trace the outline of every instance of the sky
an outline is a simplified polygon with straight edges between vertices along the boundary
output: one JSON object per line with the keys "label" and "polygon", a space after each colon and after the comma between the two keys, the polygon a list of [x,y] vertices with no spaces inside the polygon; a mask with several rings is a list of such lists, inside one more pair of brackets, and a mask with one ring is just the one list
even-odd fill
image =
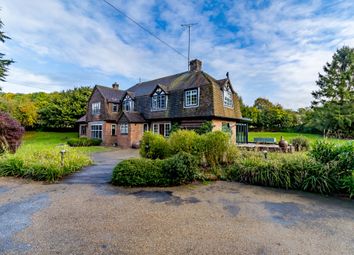
{"label": "sky", "polygon": [[[203,62],[203,70],[217,79],[225,78],[228,71],[233,86],[246,104],[251,105],[257,97],[265,97],[290,109],[309,106],[312,99],[311,91],[316,90],[316,81],[325,63],[329,61],[336,50],[344,45],[354,47],[354,0],[274,1],[241,1],[216,1],[136,0],[132,1],[108,0],[150,31],[186,56],[188,43],[188,32],[180,24],[197,23],[191,31],[191,59],[198,58]],[[10,68],[6,82],[0,84],[4,92],[28,93],[39,91],[49,92],[68,89],[81,86],[93,86],[97,84],[109,86],[117,81],[122,89],[126,89],[139,82],[187,71],[187,59],[169,48],[101,0],[30,0],[0,0],[0,17],[4,24],[3,30],[11,39],[0,45],[0,52],[16,61]]]}

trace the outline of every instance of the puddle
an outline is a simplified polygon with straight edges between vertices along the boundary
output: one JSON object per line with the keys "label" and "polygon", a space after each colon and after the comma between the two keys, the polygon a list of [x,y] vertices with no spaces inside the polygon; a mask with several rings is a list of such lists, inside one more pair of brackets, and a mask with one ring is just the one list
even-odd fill
{"label": "puddle", "polygon": [[19,201],[7,203],[0,206],[0,237],[1,235],[0,244],[0,253],[3,253],[7,251],[23,251],[28,249],[31,247],[27,244],[18,242],[13,239],[16,234],[21,231],[27,227],[31,225],[31,216],[36,212],[48,205],[48,194],[39,194]]}
{"label": "puddle", "polygon": [[177,196],[173,195],[173,192],[169,191],[145,191],[141,190],[143,191],[138,191],[130,194],[136,196],[137,198],[148,199],[153,203],[164,203],[177,206],[184,204],[194,204],[200,202],[200,200],[195,197],[189,197],[184,199]]}
{"label": "puddle", "polygon": [[0,193],[4,193],[10,190],[10,188],[4,187],[0,187]]}
{"label": "puddle", "polygon": [[223,206],[223,209],[227,211],[228,211],[229,214],[234,217],[238,215],[240,210],[240,207],[234,202],[230,200],[226,199],[221,199],[219,200]]}

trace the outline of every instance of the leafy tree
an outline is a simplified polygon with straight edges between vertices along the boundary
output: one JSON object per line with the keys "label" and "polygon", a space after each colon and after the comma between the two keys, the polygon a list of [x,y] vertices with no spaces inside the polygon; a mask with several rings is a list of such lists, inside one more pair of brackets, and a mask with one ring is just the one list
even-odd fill
{"label": "leafy tree", "polygon": [[21,140],[24,133],[24,129],[20,124],[19,122],[15,120],[8,114],[4,112],[0,111],[0,153],[5,152],[3,151],[8,150],[12,152],[15,152],[18,147],[21,143]]}
{"label": "leafy tree", "polygon": [[[8,68],[8,66],[14,62],[13,60],[9,59],[4,59],[5,54],[1,53],[0,54],[0,81],[5,81],[5,78],[7,74]],[[6,39],[10,39],[10,37],[6,36],[4,32],[2,31],[1,30],[3,26],[3,23],[0,19],[0,40],[3,44],[4,43]],[[0,86],[0,90],[1,92],[1,88]]]}
{"label": "leafy tree", "polygon": [[354,135],[354,63],[354,49],[346,46],[344,46],[336,51],[332,58],[331,63],[327,63],[323,68],[324,73],[319,75],[318,81],[316,83],[320,89],[312,92],[314,99],[312,106],[314,110],[313,118],[317,129],[322,130],[325,135],[332,135],[338,137],[344,136],[349,137]]}

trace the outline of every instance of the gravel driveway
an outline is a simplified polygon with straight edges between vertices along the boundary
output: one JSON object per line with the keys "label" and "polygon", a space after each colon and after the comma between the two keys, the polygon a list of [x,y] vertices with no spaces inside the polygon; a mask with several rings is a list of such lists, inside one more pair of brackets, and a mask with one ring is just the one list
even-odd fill
{"label": "gravel driveway", "polygon": [[168,188],[124,188],[114,187],[106,183],[109,179],[111,167],[118,161],[136,154],[134,150],[122,151],[100,153],[95,155],[96,166],[87,168],[81,172],[56,184],[47,185],[37,182],[11,178],[0,178],[0,254],[354,254],[354,201],[345,200],[313,194],[280,190],[225,182],[215,182],[207,185],[199,184]]}

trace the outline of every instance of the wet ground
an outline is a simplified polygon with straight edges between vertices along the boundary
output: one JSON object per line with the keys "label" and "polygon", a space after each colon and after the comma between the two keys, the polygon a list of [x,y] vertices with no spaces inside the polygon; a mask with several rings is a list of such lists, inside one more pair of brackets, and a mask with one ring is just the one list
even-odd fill
{"label": "wet ground", "polygon": [[207,185],[199,184],[168,188],[119,188],[107,184],[110,178],[111,169],[119,160],[138,154],[134,150],[106,152],[95,155],[96,166],[90,167],[56,184],[47,185],[42,183],[11,178],[0,178],[0,254],[354,254],[354,201],[300,192],[296,192],[224,182],[215,182]]}

